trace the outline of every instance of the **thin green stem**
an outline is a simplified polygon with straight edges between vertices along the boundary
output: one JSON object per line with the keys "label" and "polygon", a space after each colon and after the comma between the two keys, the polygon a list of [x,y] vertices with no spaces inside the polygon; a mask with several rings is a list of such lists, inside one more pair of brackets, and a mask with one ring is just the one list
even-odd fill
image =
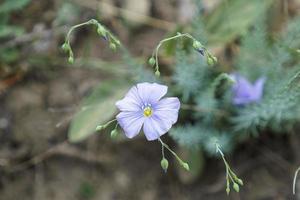
{"label": "thin green stem", "polygon": [[295,196],[296,190],[296,184],[297,176],[300,170],[300,166],[296,171],[294,176],[293,183],[293,193]]}
{"label": "thin green stem", "polygon": [[162,153],[162,157],[165,158],[164,149],[164,145],[162,143],[162,150],[161,148]]}
{"label": "thin green stem", "polygon": [[171,149],[168,145],[163,142],[159,137],[158,139],[162,145],[163,146],[171,153],[172,153],[175,158],[182,164],[185,163],[185,162],[181,160],[177,154],[172,150]]}
{"label": "thin green stem", "polygon": [[190,39],[195,40],[195,38],[189,34],[187,33],[181,34],[183,33],[177,33],[177,35],[164,39],[160,41],[152,55],[153,57],[155,53],[155,70],[158,71],[159,71],[158,56],[159,49],[162,45],[164,43],[178,38],[185,37],[189,38]]}
{"label": "thin green stem", "polygon": [[[104,126],[108,126],[109,125],[118,119],[114,119],[112,120],[107,122]],[[116,127],[118,124],[117,122]]]}
{"label": "thin green stem", "polygon": [[85,22],[72,26],[68,32],[66,37],[66,41],[68,41],[69,43],[69,39],[71,34],[75,29],[80,27],[83,26],[93,24],[92,22],[95,20],[92,20],[94,19],[90,20],[86,22]]}

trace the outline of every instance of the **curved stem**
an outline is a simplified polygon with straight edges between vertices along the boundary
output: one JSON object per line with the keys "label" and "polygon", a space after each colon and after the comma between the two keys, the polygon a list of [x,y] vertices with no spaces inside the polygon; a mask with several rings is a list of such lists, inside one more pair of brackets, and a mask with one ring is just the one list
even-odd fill
{"label": "curved stem", "polygon": [[296,190],[296,184],[297,176],[300,170],[300,166],[296,171],[294,176],[293,183],[293,193],[295,196]]}
{"label": "curved stem", "polygon": [[71,34],[75,29],[80,27],[86,25],[92,24],[93,20],[94,19],[90,20],[89,21],[78,24],[71,27],[66,36],[66,41],[70,41],[69,40]]}
{"label": "curved stem", "polygon": [[153,57],[155,53],[155,70],[158,71],[159,71],[158,59],[158,55],[159,49],[162,45],[164,43],[168,41],[169,41],[182,37],[186,37],[190,39],[195,40],[195,38],[189,34],[187,33],[181,34],[183,33],[176,33],[178,34],[172,37],[167,38],[160,41],[152,55]]}
{"label": "curved stem", "polygon": [[184,161],[180,159],[178,155],[172,150],[171,149],[168,145],[163,142],[159,137],[158,139],[162,145],[163,146],[170,152],[171,152],[176,159],[182,164],[185,163]]}

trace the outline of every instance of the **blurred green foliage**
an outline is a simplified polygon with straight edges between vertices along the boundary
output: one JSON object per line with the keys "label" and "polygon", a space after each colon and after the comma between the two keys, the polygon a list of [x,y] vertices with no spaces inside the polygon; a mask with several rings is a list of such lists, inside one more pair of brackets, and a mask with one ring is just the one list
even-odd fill
{"label": "blurred green foliage", "polygon": [[19,10],[26,6],[32,0],[6,0],[1,4],[0,5],[0,38],[3,37],[5,37],[11,35],[19,35],[23,33],[25,31],[20,27],[12,25],[9,24],[10,14],[10,13],[14,11]]}
{"label": "blurred green foliage", "polygon": [[[252,82],[261,77],[267,77],[263,98],[260,103],[255,103],[244,106],[236,106],[232,104],[231,90],[225,87],[217,89],[218,94],[209,92],[208,86],[224,68],[221,63],[214,69],[208,67],[205,62],[201,62],[200,56],[195,59],[194,53],[185,53],[179,48],[176,55],[177,62],[175,70],[174,80],[181,90],[182,97],[184,101],[197,107],[196,113],[189,117],[192,123],[173,128],[170,134],[178,143],[189,148],[201,148],[209,154],[215,154],[214,141],[218,141],[224,152],[229,151],[242,140],[249,138],[249,134],[257,134],[269,128],[274,132],[289,133],[293,132],[296,124],[300,120],[299,111],[300,96],[298,72],[300,70],[298,49],[300,45],[297,39],[299,33],[300,21],[298,17],[288,22],[286,30],[276,35],[276,40],[270,40],[270,35],[266,21],[271,1],[251,1],[233,0],[224,2],[208,16],[199,21],[207,19],[204,33],[214,32],[216,34],[204,34],[208,37],[203,39],[210,45],[215,42],[222,45],[232,42],[241,36],[240,52],[232,58],[233,62],[231,70],[244,76]],[[197,23],[193,22],[193,29],[198,30]],[[199,27],[203,28],[203,23],[200,23]]]}
{"label": "blurred green foliage", "polygon": [[[7,37],[15,36],[19,36],[24,33],[24,29],[22,27],[15,25],[11,25],[10,21],[9,23],[11,13],[15,11],[19,10],[23,8],[28,4],[29,4],[31,0],[6,0],[1,4],[0,5],[0,40]],[[17,60],[19,56],[19,51],[15,48],[10,48],[12,47],[6,48],[1,48],[1,45],[0,48],[0,64],[3,63],[11,63]],[[1,64],[0,67],[1,69]]]}

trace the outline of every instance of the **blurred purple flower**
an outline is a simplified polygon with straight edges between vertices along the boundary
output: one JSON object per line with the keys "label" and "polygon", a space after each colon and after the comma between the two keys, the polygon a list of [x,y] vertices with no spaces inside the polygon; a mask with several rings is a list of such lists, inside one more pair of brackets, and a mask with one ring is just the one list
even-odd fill
{"label": "blurred purple flower", "polygon": [[170,97],[161,99],[167,92],[168,87],[166,86],[154,83],[146,83],[140,83],[132,87],[123,99],[116,102],[116,105],[121,112],[116,117],[119,124],[122,128],[128,138],[132,138],[138,134],[143,126],[143,131],[146,137],[149,141],[157,139],[164,134],[171,128],[173,124],[177,122],[178,117],[178,113],[180,106],[180,102],[178,98],[174,97]]}
{"label": "blurred purple flower", "polygon": [[262,77],[256,80],[254,84],[250,82],[244,77],[238,74],[232,74],[231,76],[235,81],[236,82],[233,86],[232,88],[233,92],[233,104],[238,105],[245,105],[253,102],[257,102],[261,100],[263,94],[263,90],[265,81],[265,77]]}

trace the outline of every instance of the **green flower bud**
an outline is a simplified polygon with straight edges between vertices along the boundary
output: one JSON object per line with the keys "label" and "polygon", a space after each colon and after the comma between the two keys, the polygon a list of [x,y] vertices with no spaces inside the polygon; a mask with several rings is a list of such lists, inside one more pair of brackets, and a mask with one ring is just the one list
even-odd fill
{"label": "green flower bud", "polygon": [[194,47],[197,51],[198,50],[203,48],[203,46],[199,41],[195,40],[193,42],[193,49]]}
{"label": "green flower bud", "polygon": [[212,66],[216,64],[217,62],[217,58],[215,56],[209,55],[207,57],[207,64],[210,66]]}
{"label": "green flower bud", "polygon": [[70,48],[70,45],[66,42],[60,47],[64,50],[62,51],[68,52]]}
{"label": "green flower bud", "polygon": [[120,41],[116,39],[115,42],[116,44],[120,46],[121,45]]}
{"label": "green flower bud", "polygon": [[116,138],[118,136],[118,132],[117,129],[113,129],[115,130],[112,130],[110,134],[111,136],[111,138]]}
{"label": "green flower bud", "polygon": [[169,164],[167,159],[163,158],[161,161],[161,166],[164,171],[167,172],[167,171]]}
{"label": "green flower bud", "polygon": [[104,129],[106,127],[102,125],[98,125],[96,128],[96,131],[100,131]]}
{"label": "green flower bud", "polygon": [[237,180],[236,180],[239,185],[243,186],[243,181],[242,180],[238,178]]}
{"label": "green flower bud", "polygon": [[154,66],[156,62],[154,57],[151,57],[148,61],[149,65]]}
{"label": "green flower bud", "polygon": [[237,192],[239,192],[239,185],[237,183],[233,183],[233,189]]}
{"label": "green flower bud", "polygon": [[227,195],[229,195],[230,191],[230,189],[231,188],[227,187],[226,190]]}
{"label": "green flower bud", "polygon": [[97,33],[101,36],[106,37],[106,31],[104,27],[102,25],[98,24],[97,31]]}
{"label": "green flower bud", "polygon": [[188,164],[186,163],[182,163],[182,167],[186,170],[189,171],[190,169]]}
{"label": "green flower bud", "polygon": [[68,61],[71,65],[72,64],[74,63],[74,59],[73,56],[69,56]]}
{"label": "green flower bud", "polygon": [[109,46],[113,51],[116,51],[117,47],[116,48],[116,44],[112,43],[110,43]]}
{"label": "green flower bud", "polygon": [[155,71],[155,76],[160,77],[160,73],[157,69],[157,71]]}

